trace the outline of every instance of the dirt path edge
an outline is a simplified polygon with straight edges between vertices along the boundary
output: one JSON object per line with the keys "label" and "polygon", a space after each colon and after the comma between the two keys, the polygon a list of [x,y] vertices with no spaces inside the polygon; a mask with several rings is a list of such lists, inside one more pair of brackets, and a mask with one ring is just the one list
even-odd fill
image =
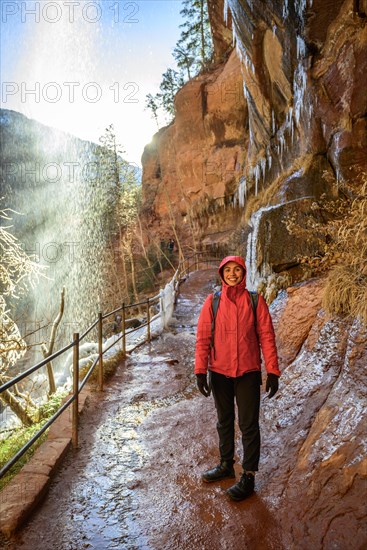
{"label": "dirt path edge", "polygon": [[[41,444],[27,464],[19,472],[3,489],[0,493],[0,531],[4,536],[9,538],[23,525],[46,496],[51,482],[64,458],[71,447],[72,435],[71,409],[69,406],[55,421],[50,428],[46,441]],[[88,401],[91,389],[86,388],[79,393],[79,415],[83,412],[84,408]]]}

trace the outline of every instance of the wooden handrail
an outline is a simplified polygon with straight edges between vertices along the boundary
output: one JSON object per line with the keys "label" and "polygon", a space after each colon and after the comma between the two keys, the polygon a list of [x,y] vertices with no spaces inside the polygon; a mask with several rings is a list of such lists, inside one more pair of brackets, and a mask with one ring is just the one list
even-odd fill
{"label": "wooden handrail", "polygon": [[[40,429],[0,470],[0,478],[6,474],[35,442],[51,425],[67,407],[73,404],[72,427],[72,439],[74,448],[78,446],[78,397],[81,390],[84,386],[92,373],[97,363],[99,363],[99,388],[103,391],[103,355],[121,339],[123,339],[123,350],[126,354],[126,335],[130,334],[143,327],[147,326],[147,338],[150,343],[151,335],[150,326],[152,321],[158,318],[162,313],[162,311],[150,318],[149,306],[156,301],[162,304],[162,297],[161,292],[155,296],[138,303],[126,305],[123,302],[122,306],[104,315],[100,312],[97,319],[80,335],[78,333],[74,333],[72,342],[51,355],[5,383],[0,388],[0,394],[7,389],[41,368],[54,359],[60,356],[73,347],[73,394]],[[87,373],[81,382],[79,380],[79,347],[80,343],[92,329],[98,326],[98,356],[93,362]],[[102,320],[120,311],[122,311],[122,336],[116,340],[107,348],[103,350],[102,345]],[[147,304],[147,321],[140,326],[126,332],[126,317],[125,313],[127,309]],[[181,262],[170,282],[173,282],[175,291],[178,286],[179,280],[187,273],[189,273],[192,266],[198,268],[198,264],[204,262],[217,261],[219,258],[214,258],[198,259],[198,256],[204,255],[204,252],[197,252],[185,260],[187,262],[194,257],[194,264]]]}

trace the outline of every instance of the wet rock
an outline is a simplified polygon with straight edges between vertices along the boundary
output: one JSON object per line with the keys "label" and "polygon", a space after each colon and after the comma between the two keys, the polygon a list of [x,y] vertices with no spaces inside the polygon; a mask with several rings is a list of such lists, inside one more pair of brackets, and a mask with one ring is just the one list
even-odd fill
{"label": "wet rock", "polygon": [[165,362],[169,365],[174,365],[179,363],[179,360],[175,359],[170,359]]}
{"label": "wet rock", "polygon": [[0,516],[0,528],[2,533],[7,536],[13,535],[19,525],[25,522],[40,502],[44,497],[50,485],[50,479],[47,473],[33,473],[28,471],[20,474],[7,485],[1,493],[0,506],[1,513]]}
{"label": "wet rock", "polygon": [[178,93],[175,99],[176,118],[174,124],[156,134],[150,145],[146,146],[142,159],[144,165],[143,178],[143,197],[144,207],[151,212],[151,219],[154,224],[169,214],[165,192],[167,188],[173,209],[179,214],[181,220],[186,218],[193,200],[197,211],[206,210],[205,199],[209,197],[221,199],[234,183],[246,148],[242,129],[246,126],[246,114],[240,63],[234,51],[227,62],[206,75],[199,76],[183,87]]}
{"label": "wet rock", "polygon": [[[322,281],[315,279],[302,284],[288,288],[286,292],[286,297],[284,294],[279,298],[286,303],[280,315],[274,318],[274,324],[276,329],[278,352],[281,364],[284,367],[288,366],[296,357],[310,333],[311,329],[314,324],[321,306],[322,296]],[[272,304],[272,312],[278,305]]]}
{"label": "wet rock", "polygon": [[227,23],[223,20],[224,8],[224,0],[208,0],[208,7],[209,17],[212,34],[214,49],[214,58],[216,62],[221,62],[228,54],[232,47],[231,15],[229,10],[227,7]]}
{"label": "wet rock", "polygon": [[323,253],[323,243],[321,239],[321,235],[315,232],[306,240],[302,237],[290,233],[287,229],[287,221],[292,217],[295,221],[296,226],[303,227],[311,218],[318,219],[311,208],[313,199],[305,198],[259,209],[252,217],[250,221],[252,228],[249,238],[253,244],[247,246],[247,261],[249,265],[251,274],[259,273],[263,276],[269,276],[274,272],[278,273],[299,265],[299,257],[308,256],[312,257]]}
{"label": "wet rock", "polygon": [[139,327],[142,323],[142,320],[135,318],[130,318],[132,319],[128,319],[125,321],[125,325],[126,329],[131,328],[135,328]]}
{"label": "wet rock", "polygon": [[134,403],[141,401],[146,399],[147,395],[146,393],[141,393],[139,394],[138,394],[133,397],[131,402]]}
{"label": "wet rock", "polygon": [[367,157],[366,153],[367,133],[367,123],[365,119],[358,119],[353,125],[351,130],[341,130],[333,135],[329,151],[330,157],[334,166],[337,167],[339,178],[346,181],[358,177],[362,173],[367,171]]}
{"label": "wet rock", "polygon": [[[367,515],[363,490],[366,478],[366,452],[365,429],[367,418],[364,405],[367,395],[366,376],[363,368],[367,359],[367,334],[356,321],[349,329],[347,346],[341,371],[322,408],[318,411],[308,435],[301,448],[297,462],[288,482],[284,497],[285,502],[292,503],[289,519],[293,524],[290,537],[302,541],[300,548],[318,547],[322,544],[326,547],[332,547],[337,540],[339,548],[348,547],[353,536],[353,547],[362,548],[367,539],[367,533],[365,521]],[[312,521],[313,529],[309,528]]]}
{"label": "wet rock", "polygon": [[283,180],[281,185],[273,200],[279,203],[286,203],[293,200],[293,201],[308,197],[316,201],[323,195],[329,198],[336,198],[337,194],[335,183],[335,178],[329,163],[324,155],[318,155],[314,156],[310,155],[307,159],[304,159],[303,166],[298,170],[294,172]]}
{"label": "wet rock", "polygon": [[[265,471],[270,480],[268,498],[274,498],[286,518],[283,523],[285,547],[310,548],[346,548],[353,537],[353,547],[361,549],[367,540],[367,534],[364,524],[366,513],[363,494],[366,475],[365,442],[364,426],[367,422],[367,415],[363,404],[367,391],[367,383],[364,365],[367,359],[367,333],[356,320],[353,324],[340,319],[329,319],[321,312],[317,313],[321,288],[320,282],[315,281],[294,289],[288,289],[288,299],[284,308],[274,305],[277,334],[277,340],[280,354],[286,364],[280,382],[280,391],[273,401],[264,403],[262,415],[263,442],[264,448],[263,459]],[[309,321],[302,317],[301,308],[308,309]],[[297,353],[297,349],[303,338],[304,342]],[[299,339],[293,337],[299,332]]]}

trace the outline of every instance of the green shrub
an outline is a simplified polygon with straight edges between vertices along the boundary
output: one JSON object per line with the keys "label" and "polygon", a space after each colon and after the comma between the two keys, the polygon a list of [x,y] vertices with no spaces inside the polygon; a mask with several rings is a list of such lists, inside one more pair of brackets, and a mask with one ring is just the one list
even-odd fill
{"label": "green shrub", "polygon": [[[1,468],[22,448],[59,408],[62,400],[67,394],[66,390],[63,392],[58,392],[52,396],[46,403],[40,405],[38,411],[39,421],[28,427],[22,427],[15,429],[13,433],[4,440],[0,442],[0,466]],[[0,490],[14,477],[29,460],[36,450],[47,437],[47,429],[37,440],[32,446],[0,480]]]}

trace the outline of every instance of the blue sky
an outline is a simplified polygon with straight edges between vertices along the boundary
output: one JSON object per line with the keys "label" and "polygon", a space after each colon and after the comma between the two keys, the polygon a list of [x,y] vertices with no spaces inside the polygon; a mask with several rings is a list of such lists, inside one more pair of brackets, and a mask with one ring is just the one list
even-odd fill
{"label": "blue sky", "polygon": [[37,0],[1,0],[1,107],[9,109],[14,109],[45,124],[67,131],[81,138],[97,141],[106,126],[113,123],[119,140],[125,148],[127,160],[139,164],[144,147],[150,140],[157,128],[148,111],[144,110],[146,93],[157,93],[162,74],[169,66],[175,67],[171,53],[180,34],[182,2],[177,0]]}

